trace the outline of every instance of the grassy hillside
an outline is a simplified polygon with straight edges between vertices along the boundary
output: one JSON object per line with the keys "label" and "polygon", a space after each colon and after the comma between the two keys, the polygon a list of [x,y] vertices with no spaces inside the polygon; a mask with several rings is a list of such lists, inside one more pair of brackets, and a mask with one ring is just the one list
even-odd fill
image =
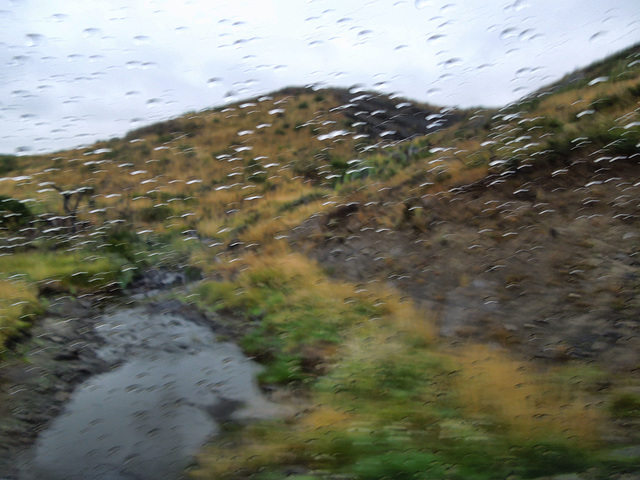
{"label": "grassy hillside", "polygon": [[[43,292],[110,295],[131,280],[142,269],[152,264],[188,264],[190,259],[207,263],[217,255],[225,255],[231,246],[236,251],[257,251],[285,238],[291,228],[338,199],[342,186],[371,174],[384,178],[394,175],[401,166],[376,157],[374,153],[399,141],[397,136],[422,134],[438,127],[424,119],[436,109],[381,97],[371,104],[372,95],[329,90],[292,89],[218,109],[191,114],[130,132],[125,138],[99,142],[88,148],[35,157],[3,157],[3,208],[0,271],[29,285],[24,301],[32,302],[36,288]],[[4,321],[3,338],[8,338],[26,324],[14,304]],[[31,258],[39,271],[34,271],[15,254]],[[439,123],[452,123],[449,113]],[[345,95],[357,101],[344,105]],[[363,164],[365,158],[372,158],[371,166]],[[392,120],[382,106],[393,112]]]}
{"label": "grassy hillside", "polygon": [[71,294],[100,302],[116,294],[149,265],[200,269],[203,278],[185,299],[222,314],[243,349],[266,366],[258,380],[278,398],[295,404],[299,414],[285,420],[225,426],[225,433],[200,455],[195,478],[239,478],[253,473],[259,478],[444,478],[533,478],[575,472],[588,479],[637,472],[640,407],[638,320],[640,312],[639,220],[640,190],[640,48],[633,47],[500,110],[452,111],[369,93],[293,88],[223,108],[188,114],[88,148],[35,157],[3,157],[0,275],[2,341],[15,337],[46,305],[48,295]]}

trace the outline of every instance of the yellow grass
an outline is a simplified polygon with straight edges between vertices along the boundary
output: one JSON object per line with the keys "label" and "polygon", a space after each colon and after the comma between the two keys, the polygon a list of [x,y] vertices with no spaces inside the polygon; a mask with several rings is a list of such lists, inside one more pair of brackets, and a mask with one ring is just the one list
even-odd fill
{"label": "yellow grass", "polygon": [[602,421],[597,412],[591,409],[588,402],[559,385],[546,382],[543,375],[535,372],[530,366],[512,359],[506,354],[483,345],[469,345],[453,352],[461,367],[455,384],[455,388],[468,414],[479,419],[498,419],[506,424],[513,435],[524,438],[534,438],[546,435],[552,432],[570,438],[577,436],[583,439],[594,439],[597,425]]}
{"label": "yellow grass", "polygon": [[24,281],[14,280],[6,280],[0,279],[0,351],[7,339],[14,335],[18,330],[26,325],[23,317],[26,311],[37,303],[37,293],[35,288]]}

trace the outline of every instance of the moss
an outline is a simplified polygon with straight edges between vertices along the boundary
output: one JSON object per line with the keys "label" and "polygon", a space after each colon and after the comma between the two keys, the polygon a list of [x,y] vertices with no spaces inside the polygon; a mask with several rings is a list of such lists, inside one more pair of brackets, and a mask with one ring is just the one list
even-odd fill
{"label": "moss", "polygon": [[609,407],[609,412],[617,418],[640,418],[640,395],[629,393],[623,393],[616,396],[611,403]]}

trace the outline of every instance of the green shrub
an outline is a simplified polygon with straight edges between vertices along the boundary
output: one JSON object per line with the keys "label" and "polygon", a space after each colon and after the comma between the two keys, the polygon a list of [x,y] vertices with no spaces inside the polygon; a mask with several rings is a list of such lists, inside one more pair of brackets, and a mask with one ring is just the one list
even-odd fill
{"label": "green shrub", "polygon": [[640,97],[640,84],[633,86],[628,88],[628,92],[635,98]]}
{"label": "green shrub", "polygon": [[611,414],[618,418],[640,418],[640,396],[630,393],[625,393],[616,397],[610,405],[609,410]]}
{"label": "green shrub", "polygon": [[516,462],[515,473],[519,474],[522,478],[533,478],[566,473],[581,472],[592,466],[593,461],[585,451],[567,444],[559,443],[543,443],[511,449],[517,458]]}
{"label": "green shrub", "polygon": [[0,227],[12,229],[18,228],[28,223],[33,217],[33,215],[29,207],[25,204],[15,199],[6,196],[0,195]]}
{"label": "green shrub", "polygon": [[173,209],[166,205],[156,205],[158,206],[153,206],[142,208],[138,213],[140,220],[147,223],[154,223],[161,222],[165,220],[169,217],[174,214]]}
{"label": "green shrub", "polygon": [[383,478],[402,480],[438,479],[447,477],[446,472],[442,464],[434,454],[417,450],[381,452],[379,455],[363,455],[353,466],[353,471],[361,480],[378,480]]}
{"label": "green shrub", "polygon": [[0,155],[0,175],[3,175],[14,170],[18,167],[17,157],[10,155]]}
{"label": "green shrub", "polygon": [[103,250],[121,257],[131,262],[136,262],[135,252],[140,248],[141,241],[138,235],[129,228],[121,226],[116,226],[107,231],[103,237],[104,243]]}
{"label": "green shrub", "polygon": [[601,98],[591,104],[589,108],[593,108],[597,112],[603,112],[621,103],[622,99],[617,95],[612,95],[614,96]]}

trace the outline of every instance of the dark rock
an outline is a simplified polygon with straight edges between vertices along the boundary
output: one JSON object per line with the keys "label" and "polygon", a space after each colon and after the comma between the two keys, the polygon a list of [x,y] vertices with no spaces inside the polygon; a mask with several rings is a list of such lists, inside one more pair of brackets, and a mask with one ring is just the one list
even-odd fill
{"label": "dark rock", "polygon": [[215,420],[219,423],[223,423],[227,422],[232,419],[234,412],[243,406],[243,402],[237,401],[238,400],[228,399],[223,397],[215,404],[206,408],[207,413]]}
{"label": "dark rock", "polygon": [[440,108],[427,105],[411,103],[401,99],[391,99],[386,95],[374,93],[352,94],[346,91],[340,91],[341,99],[346,107],[343,114],[354,122],[363,122],[357,127],[359,132],[364,133],[374,138],[378,138],[384,133],[384,138],[391,140],[403,140],[428,133],[449,126],[461,118],[461,114],[452,110],[442,113]]}
{"label": "dark rock", "polygon": [[325,227],[332,228],[337,226],[343,223],[349,216],[358,211],[360,207],[357,202],[354,202],[346,204],[337,206],[334,210],[328,213],[325,218],[324,223]]}
{"label": "dark rock", "polygon": [[71,361],[78,360],[80,356],[80,351],[75,348],[67,350],[64,350],[60,352],[54,356],[54,360],[59,361]]}
{"label": "dark rock", "polygon": [[70,291],[69,288],[64,285],[59,281],[55,280],[52,280],[45,283],[38,285],[38,296],[45,296],[45,297],[69,294]]}

